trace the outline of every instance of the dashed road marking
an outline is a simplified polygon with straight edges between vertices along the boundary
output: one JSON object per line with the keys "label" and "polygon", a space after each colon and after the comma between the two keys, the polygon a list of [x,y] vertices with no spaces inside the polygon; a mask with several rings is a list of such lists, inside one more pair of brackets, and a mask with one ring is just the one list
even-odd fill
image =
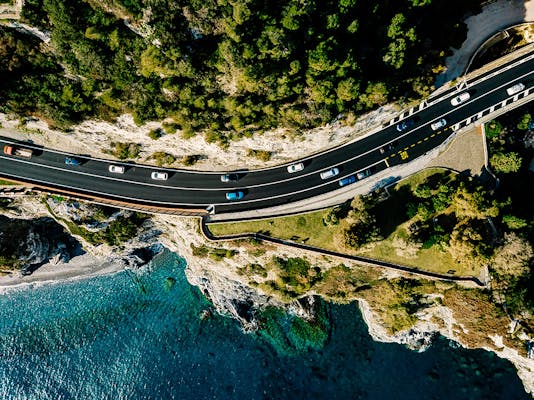
{"label": "dashed road marking", "polygon": [[422,142],[422,140],[420,140],[416,143],[419,144],[423,143]]}
{"label": "dashed road marking", "polygon": [[410,148],[412,148],[416,146],[415,142],[414,144],[412,144],[411,143]]}
{"label": "dashed road marking", "polygon": [[425,137],[424,140],[424,141],[428,141],[429,139],[429,137]]}

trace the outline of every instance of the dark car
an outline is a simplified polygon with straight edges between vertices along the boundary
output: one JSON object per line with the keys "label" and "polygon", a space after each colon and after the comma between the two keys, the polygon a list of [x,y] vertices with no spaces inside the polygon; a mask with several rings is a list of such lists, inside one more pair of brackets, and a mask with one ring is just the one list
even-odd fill
{"label": "dark car", "polygon": [[412,126],[413,126],[415,121],[414,120],[412,117],[411,119],[407,119],[400,122],[396,127],[397,131],[402,132],[408,129]]}
{"label": "dark car", "polygon": [[235,182],[239,180],[239,175],[235,173],[229,173],[227,174],[221,175],[220,179],[222,183],[223,182],[227,183],[230,182]]}
{"label": "dark car", "polygon": [[339,180],[339,186],[342,187],[353,183],[356,182],[356,178],[354,175],[350,175],[352,176],[346,177],[344,178]]}
{"label": "dark car", "polygon": [[398,145],[399,143],[398,141],[394,141],[394,142],[389,143],[384,146],[380,148],[380,153],[383,154],[387,152],[393,151]]}
{"label": "dark car", "polygon": [[79,159],[72,157],[66,157],[65,160],[65,164],[67,165],[71,165],[76,166],[81,165],[81,161]]}
{"label": "dark car", "polygon": [[364,179],[372,174],[372,172],[370,168],[363,170],[357,173],[357,178],[360,180]]}

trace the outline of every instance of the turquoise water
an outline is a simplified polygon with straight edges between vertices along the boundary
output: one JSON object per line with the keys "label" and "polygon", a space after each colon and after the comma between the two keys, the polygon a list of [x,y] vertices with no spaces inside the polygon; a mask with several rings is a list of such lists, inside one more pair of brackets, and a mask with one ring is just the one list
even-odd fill
{"label": "turquoise water", "polygon": [[200,317],[209,304],[195,287],[191,287],[184,278],[184,261],[166,251],[149,269],[11,292],[0,297],[0,399],[327,399],[529,399],[511,365],[487,352],[453,349],[446,340],[438,340],[430,350],[421,354],[409,351],[399,345],[375,343],[369,337],[356,305],[325,305],[330,322],[330,338],[322,348],[291,355],[277,351],[265,340],[256,335],[242,333],[234,320],[216,315],[204,319]]}

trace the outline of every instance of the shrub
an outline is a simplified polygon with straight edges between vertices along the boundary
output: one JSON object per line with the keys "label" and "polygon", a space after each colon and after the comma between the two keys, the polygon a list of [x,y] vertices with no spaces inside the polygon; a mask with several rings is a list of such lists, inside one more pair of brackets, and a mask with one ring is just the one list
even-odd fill
{"label": "shrub", "polygon": [[158,166],[168,165],[173,164],[176,160],[176,159],[173,155],[163,152],[155,152],[150,157],[150,159],[156,160],[155,161]]}
{"label": "shrub", "polygon": [[203,157],[200,155],[187,155],[183,157],[181,161],[183,165],[187,166],[191,166],[197,163]]}
{"label": "shrub", "polygon": [[111,154],[112,154],[119,159],[131,159],[136,158],[140,155],[141,145],[135,143],[127,142],[111,142]]}
{"label": "shrub", "polygon": [[158,128],[154,129],[152,129],[148,134],[148,135],[151,139],[156,140],[162,137],[165,133],[162,129]]}
{"label": "shrub", "polygon": [[265,150],[260,150],[248,149],[247,152],[247,156],[252,157],[254,157],[262,161],[266,162],[270,160],[273,154],[272,152]]}
{"label": "shrub", "polygon": [[495,120],[491,120],[493,121],[488,122],[485,127],[486,136],[489,140],[490,139],[497,137],[502,131],[502,124]]}

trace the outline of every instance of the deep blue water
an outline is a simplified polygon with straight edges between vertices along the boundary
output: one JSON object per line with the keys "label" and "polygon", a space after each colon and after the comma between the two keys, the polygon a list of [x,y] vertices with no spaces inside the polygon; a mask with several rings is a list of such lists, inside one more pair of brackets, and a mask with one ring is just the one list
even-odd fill
{"label": "deep blue water", "polygon": [[197,288],[190,286],[184,277],[184,261],[166,251],[149,269],[10,292],[0,297],[0,399],[325,399],[529,399],[511,364],[487,352],[453,349],[446,340],[438,340],[432,348],[423,353],[412,352],[398,345],[377,343],[371,341],[356,305],[326,305],[331,322],[330,339],[323,348],[292,355],[282,354],[257,335],[243,334],[232,319],[215,315],[204,320],[200,316],[209,306]]}

